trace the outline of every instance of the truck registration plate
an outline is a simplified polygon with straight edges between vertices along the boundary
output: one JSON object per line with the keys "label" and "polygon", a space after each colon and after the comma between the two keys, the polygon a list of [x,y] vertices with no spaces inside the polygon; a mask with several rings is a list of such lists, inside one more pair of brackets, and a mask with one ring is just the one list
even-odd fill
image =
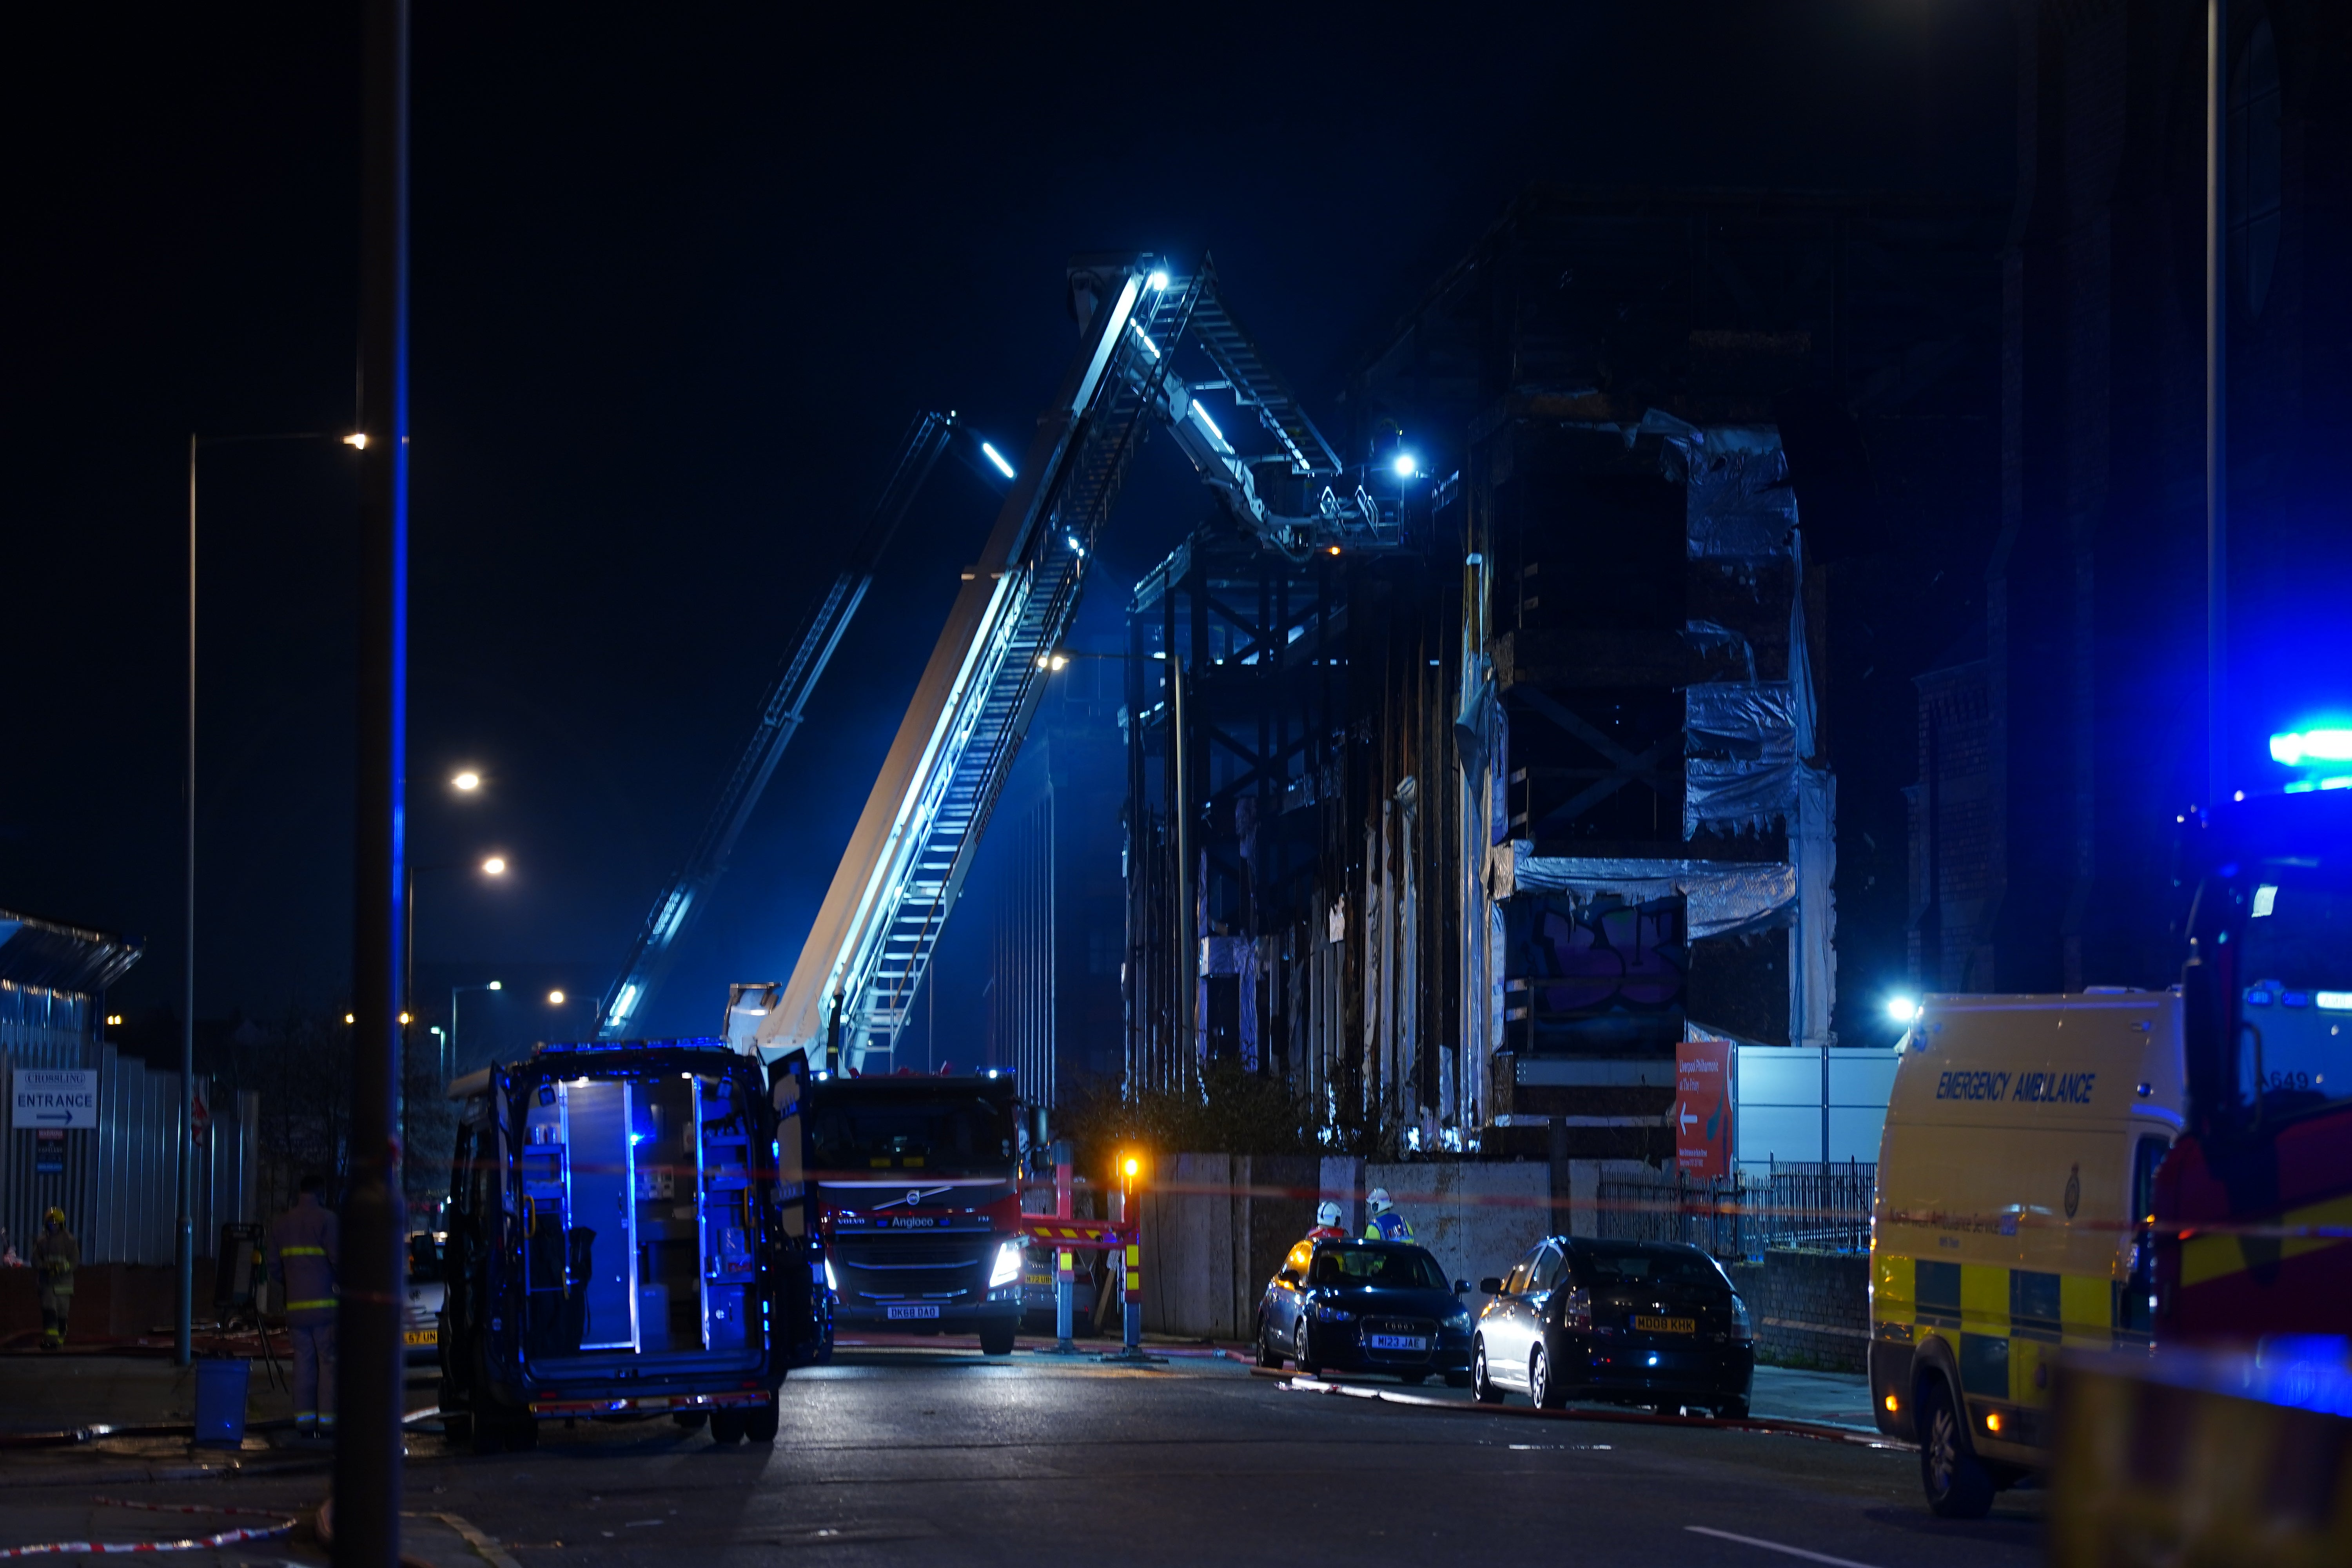
{"label": "truck registration plate", "polygon": [[1634,1317],[1633,1325],[1637,1331],[1664,1333],[1691,1334],[1696,1332],[1696,1320],[1681,1317],[1662,1317],[1643,1315]]}
{"label": "truck registration plate", "polygon": [[1424,1337],[1383,1333],[1373,1333],[1367,1336],[1367,1342],[1370,1349],[1396,1351],[1424,1352],[1430,1347],[1428,1342]]}
{"label": "truck registration plate", "polygon": [[887,1317],[888,1321],[916,1320],[930,1320],[940,1318],[940,1308],[934,1304],[912,1304],[908,1305],[891,1305],[887,1308]]}

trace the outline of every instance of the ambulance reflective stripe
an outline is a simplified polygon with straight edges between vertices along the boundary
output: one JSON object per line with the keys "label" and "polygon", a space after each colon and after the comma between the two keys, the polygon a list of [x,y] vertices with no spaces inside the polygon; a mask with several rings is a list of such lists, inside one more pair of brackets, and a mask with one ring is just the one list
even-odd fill
{"label": "ambulance reflective stripe", "polygon": [[[2244,1271],[2253,1266],[2245,1250],[2251,1239],[2265,1261],[2295,1258],[2344,1242],[2344,1236],[2291,1237],[2275,1239],[2229,1235],[2197,1235],[2193,1231],[2184,1235],[2180,1248],[2180,1285],[2189,1289]],[[2279,1230],[2352,1227],[2352,1194],[2284,1212],[2272,1224]],[[2240,1222],[2263,1229],[2264,1221]]]}
{"label": "ambulance reflective stripe", "polygon": [[286,1303],[284,1310],[289,1311],[332,1308],[338,1306],[338,1301],[332,1298],[320,1300],[309,1300],[289,1301]]}
{"label": "ambulance reflective stripe", "polygon": [[289,1246],[278,1248],[280,1258],[310,1256],[319,1257],[326,1257],[326,1251],[324,1247],[313,1246]]}
{"label": "ambulance reflective stripe", "polygon": [[2032,1408],[2048,1404],[2047,1373],[2063,1348],[2098,1350],[2146,1344],[2147,1335],[2118,1326],[2123,1310],[2120,1283],[2112,1279],[1889,1255],[1882,1251],[1873,1261],[1873,1332],[1878,1340],[1908,1344],[1940,1339],[1951,1352],[1966,1396]]}

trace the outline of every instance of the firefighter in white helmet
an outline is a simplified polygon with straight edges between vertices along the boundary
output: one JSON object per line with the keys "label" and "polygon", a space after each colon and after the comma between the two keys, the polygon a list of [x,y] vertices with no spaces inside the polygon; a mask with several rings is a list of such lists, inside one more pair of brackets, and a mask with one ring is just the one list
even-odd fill
{"label": "firefighter in white helmet", "polygon": [[1415,1240],[1412,1226],[1397,1209],[1386,1188],[1375,1187],[1367,1195],[1368,1222],[1364,1237],[1366,1240],[1412,1243]]}

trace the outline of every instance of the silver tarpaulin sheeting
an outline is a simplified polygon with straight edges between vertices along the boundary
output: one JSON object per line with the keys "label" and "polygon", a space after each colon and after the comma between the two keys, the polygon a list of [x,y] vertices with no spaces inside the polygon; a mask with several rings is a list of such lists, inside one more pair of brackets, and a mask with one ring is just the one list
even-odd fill
{"label": "silver tarpaulin sheeting", "polygon": [[1696,684],[1686,689],[1684,835],[1688,839],[1702,826],[1765,832],[1776,818],[1790,816],[1795,799],[1797,769],[1796,695],[1790,681]]}
{"label": "silver tarpaulin sheeting", "polygon": [[1685,897],[1686,931],[1692,940],[1745,932],[1786,921],[1798,898],[1796,868],[1786,862],[1756,863],[1684,859],[1538,857],[1528,840],[1516,840],[1492,847],[1486,862],[1487,896],[1498,902],[1522,891],[1565,891],[1580,899],[1609,892],[1634,903],[1679,893]]}

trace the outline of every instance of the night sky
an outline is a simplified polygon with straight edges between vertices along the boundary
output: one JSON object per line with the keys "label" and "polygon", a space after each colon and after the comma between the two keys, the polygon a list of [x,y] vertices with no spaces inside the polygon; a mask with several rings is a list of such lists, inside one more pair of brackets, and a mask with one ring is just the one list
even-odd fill
{"label": "night sky", "polygon": [[[1327,426],[1355,357],[1527,182],[2007,192],[2013,142],[2008,7],[1934,0],[1654,0],[1526,7],[1218,6],[944,15],[883,7],[847,21],[810,7],[517,8],[420,3],[415,29],[413,820],[424,865],[501,851],[516,868],[501,886],[436,871],[420,879],[419,961],[447,975],[513,966],[600,991],[733,762],[789,636],[919,407],[948,406],[1018,453],[1073,344],[1061,270],[1072,252],[1117,247],[1215,256],[1229,297]],[[118,1005],[172,1003],[179,989],[186,437],[351,427],[356,335],[357,5],[116,10],[47,6],[15,18],[4,76],[10,116],[5,410],[7,707],[0,739],[0,906],[143,935],[152,944]],[[355,486],[348,451],[313,441],[221,447],[204,456],[198,1014],[341,1005],[348,974]],[[695,940],[641,1021],[650,1033],[711,1029],[730,979],[785,977],[996,493],[947,465],[899,542]],[[1205,505],[1164,441],[1132,478],[1088,599],[1096,627]],[[488,784],[462,804],[441,783],[465,763]]]}

